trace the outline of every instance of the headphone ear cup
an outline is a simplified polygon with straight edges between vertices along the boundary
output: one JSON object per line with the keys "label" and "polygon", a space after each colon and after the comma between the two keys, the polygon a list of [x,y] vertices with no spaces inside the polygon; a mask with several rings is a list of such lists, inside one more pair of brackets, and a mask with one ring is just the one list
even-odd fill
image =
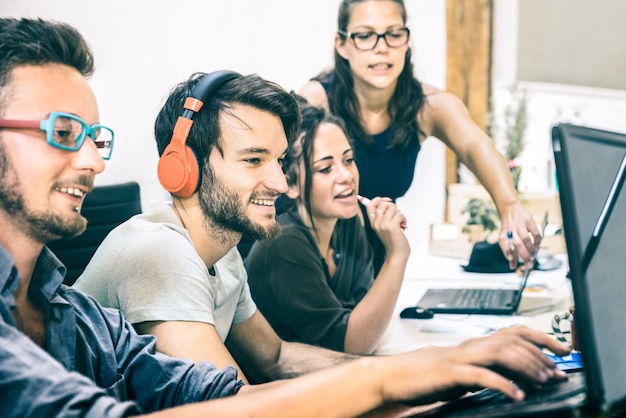
{"label": "headphone ear cup", "polygon": [[175,196],[181,198],[188,198],[198,190],[200,181],[199,165],[196,157],[192,149],[185,144],[193,123],[192,116],[202,108],[204,102],[216,88],[230,80],[241,77],[239,73],[223,70],[207,74],[200,78],[188,97],[186,97],[183,107],[183,113],[176,121],[170,142],[160,157],[157,168],[158,178],[163,187]]}
{"label": "headphone ear cup", "polygon": [[157,171],[158,177],[160,182],[164,188],[175,196],[181,198],[188,198],[198,189],[200,176],[199,173],[199,166],[195,154],[191,148],[176,141],[172,141],[166,148],[158,162]]}

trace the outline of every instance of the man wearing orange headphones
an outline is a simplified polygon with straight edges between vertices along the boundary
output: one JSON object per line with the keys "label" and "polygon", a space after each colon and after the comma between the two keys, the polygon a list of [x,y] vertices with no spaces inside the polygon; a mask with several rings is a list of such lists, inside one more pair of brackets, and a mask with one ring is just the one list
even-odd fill
{"label": "man wearing orange headphones", "polygon": [[300,120],[296,101],[282,88],[255,75],[244,76],[230,71],[220,71],[209,74],[196,74],[173,90],[156,119],[155,134],[160,155],[158,175],[163,186],[172,193],[173,201],[152,213],[136,216],[111,232],[100,246],[89,264],[74,286],[90,294],[106,306],[120,309],[139,332],[157,336],[157,350],[172,356],[211,361],[221,368],[230,364],[240,368],[241,375],[255,382],[264,382],[298,375],[345,361],[352,356],[307,345],[285,342],[279,338],[257,308],[250,295],[245,268],[236,246],[244,233],[255,239],[273,238],[280,230],[275,215],[275,203],[279,195],[288,189],[282,166],[289,144],[297,136]]}

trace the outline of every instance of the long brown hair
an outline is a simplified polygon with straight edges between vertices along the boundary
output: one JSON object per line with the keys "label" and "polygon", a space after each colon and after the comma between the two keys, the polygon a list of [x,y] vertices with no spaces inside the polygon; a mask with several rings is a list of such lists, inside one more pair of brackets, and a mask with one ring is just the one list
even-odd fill
{"label": "long brown hair", "polygon": [[[328,112],[324,108],[311,105],[302,97],[292,93],[298,103],[299,108],[301,115],[301,125],[300,134],[297,140],[290,144],[289,150],[283,166],[287,182],[289,186],[297,185],[304,178],[304,188],[300,192],[299,198],[304,205],[308,214],[312,229],[316,231],[312,214],[310,194],[312,185],[312,167],[315,137],[320,125],[326,123],[333,124],[339,127],[345,134],[345,128],[341,120]],[[292,214],[297,211],[297,205],[295,200],[288,199],[284,199],[283,202],[288,213]],[[304,172],[300,171],[302,167]]]}
{"label": "long brown hair", "polygon": [[[416,115],[424,104],[425,98],[421,84],[413,74],[414,69],[411,60],[411,47],[406,52],[404,65],[388,107],[388,111],[392,121],[393,135],[388,146],[398,150],[404,150],[411,145],[411,141],[417,140],[418,133],[423,133],[418,126]],[[372,144],[372,137],[364,130],[360,115],[360,106],[354,91],[353,76],[348,61],[335,51],[335,64],[333,70],[323,72],[312,79],[321,82],[331,82],[328,93],[329,102],[333,103],[332,111],[344,121],[345,125],[353,140],[359,140],[368,144]],[[347,27],[354,4],[375,0],[343,0],[340,5],[338,16],[338,33],[345,43]],[[404,25],[407,19],[406,7],[403,0],[382,0],[391,1],[400,9]]]}

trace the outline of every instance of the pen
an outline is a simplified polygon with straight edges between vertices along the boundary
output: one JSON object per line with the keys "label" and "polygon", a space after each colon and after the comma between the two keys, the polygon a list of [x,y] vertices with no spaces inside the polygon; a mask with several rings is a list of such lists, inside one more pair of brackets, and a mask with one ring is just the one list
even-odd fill
{"label": "pen", "polygon": [[357,197],[358,201],[364,205],[364,206],[368,206],[371,202],[371,200],[363,196],[359,195],[357,195]]}
{"label": "pen", "polygon": [[[366,197],[359,195],[357,195],[357,200],[365,206],[368,206],[371,202],[371,200]],[[401,225],[400,224],[402,230],[406,230],[406,226],[405,222],[402,222]]]}
{"label": "pen", "polygon": [[512,230],[508,230],[507,233],[507,237],[509,245],[511,252],[514,252],[515,250],[515,249],[512,242],[513,234]]}

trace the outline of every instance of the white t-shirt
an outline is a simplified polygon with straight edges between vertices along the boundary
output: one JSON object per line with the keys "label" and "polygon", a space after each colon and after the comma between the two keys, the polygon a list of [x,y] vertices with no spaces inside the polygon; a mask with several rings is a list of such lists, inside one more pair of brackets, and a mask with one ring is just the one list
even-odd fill
{"label": "white t-shirt", "polygon": [[246,271],[237,248],[233,248],[214,265],[215,276],[211,275],[208,269],[196,251],[189,234],[169,205],[162,205],[154,213],[136,215],[116,228],[107,236],[74,286],[91,295],[105,306],[120,309],[128,321],[135,324],[147,321],[166,321],[170,320],[206,322],[214,325],[221,339],[225,341],[232,325],[240,323],[250,318],[257,309],[250,295]]}

